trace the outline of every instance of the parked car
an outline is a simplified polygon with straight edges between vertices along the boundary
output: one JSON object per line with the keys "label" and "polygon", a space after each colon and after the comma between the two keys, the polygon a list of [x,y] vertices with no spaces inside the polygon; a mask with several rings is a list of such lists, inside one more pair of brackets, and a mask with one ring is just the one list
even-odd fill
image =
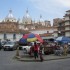
{"label": "parked car", "polygon": [[30,50],[31,46],[22,46],[23,52],[27,54],[31,53],[30,52]]}
{"label": "parked car", "polygon": [[4,52],[6,50],[14,50],[18,47],[17,46],[15,42],[8,41],[10,42],[5,43],[5,45],[3,45]]}
{"label": "parked car", "polygon": [[27,46],[27,44],[19,44],[19,50],[23,50],[23,46]]}
{"label": "parked car", "polygon": [[2,49],[2,45],[0,41],[0,51]]}
{"label": "parked car", "polygon": [[6,41],[1,41],[2,47],[3,49],[3,46],[8,42]]}

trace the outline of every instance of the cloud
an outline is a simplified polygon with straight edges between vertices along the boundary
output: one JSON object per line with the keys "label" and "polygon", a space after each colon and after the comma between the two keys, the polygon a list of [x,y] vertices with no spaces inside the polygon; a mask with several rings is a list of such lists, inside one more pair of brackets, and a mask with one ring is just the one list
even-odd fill
{"label": "cloud", "polygon": [[37,5],[40,4],[38,5],[42,4],[40,5],[46,4],[46,5],[48,4],[51,5],[49,4],[54,5],[58,5],[59,4],[60,6],[60,3],[62,7],[63,6],[70,7],[70,0],[28,0],[30,1]]}
{"label": "cloud", "polygon": [[70,0],[58,0],[56,1],[62,4],[62,5],[66,7],[70,7]]}
{"label": "cloud", "polygon": [[[38,12],[37,16],[39,13],[43,15],[43,17],[48,18],[49,19],[50,18],[51,19],[58,18],[56,17],[61,18],[64,16],[65,12],[66,11],[70,9],[70,0],[26,0],[27,4],[27,5],[31,5],[33,7],[30,7],[35,9],[35,10],[31,12],[37,11]],[[23,0],[18,0],[21,1],[25,1]]]}
{"label": "cloud", "polygon": [[70,0],[30,0],[36,8],[41,9],[39,10],[45,11],[49,9],[53,9],[52,8],[56,10],[57,9],[59,8],[57,7],[62,7],[60,8],[65,7],[70,7]]}
{"label": "cloud", "polygon": [[[28,0],[32,2],[33,6],[39,10],[44,13],[49,13],[47,14],[53,15],[53,13],[55,17],[55,15],[58,16],[56,15],[61,16],[63,11],[64,12],[69,9],[66,9],[70,7],[70,0]],[[63,12],[63,14],[64,14],[64,13]]]}

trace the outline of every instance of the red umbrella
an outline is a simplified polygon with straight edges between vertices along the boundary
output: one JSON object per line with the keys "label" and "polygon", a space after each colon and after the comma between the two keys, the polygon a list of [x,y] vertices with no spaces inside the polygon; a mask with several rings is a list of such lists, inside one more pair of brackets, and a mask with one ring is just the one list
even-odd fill
{"label": "red umbrella", "polygon": [[41,35],[35,34],[36,38],[37,36],[38,41],[42,42],[43,44],[43,39],[39,36]]}
{"label": "red umbrella", "polygon": [[41,35],[30,33],[29,34],[25,34],[22,38],[28,39],[27,40],[28,42],[31,41],[29,42],[34,41],[38,40],[39,42],[43,42],[43,39],[39,36]]}
{"label": "red umbrella", "polygon": [[25,36],[24,34],[22,38],[27,39],[28,38],[28,34],[25,34]]}

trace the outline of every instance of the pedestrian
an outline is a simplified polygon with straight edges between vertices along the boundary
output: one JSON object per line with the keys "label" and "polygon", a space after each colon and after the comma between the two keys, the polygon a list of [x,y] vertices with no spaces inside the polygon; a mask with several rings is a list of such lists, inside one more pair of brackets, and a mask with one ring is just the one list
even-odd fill
{"label": "pedestrian", "polygon": [[2,44],[0,39],[0,51],[2,48]]}
{"label": "pedestrian", "polygon": [[42,52],[44,51],[43,48],[44,48],[42,43],[40,43],[39,51],[40,59],[42,62],[43,60]]}
{"label": "pedestrian", "polygon": [[60,55],[64,54],[63,53],[63,46],[60,46]]}
{"label": "pedestrian", "polygon": [[65,44],[64,47],[64,55],[67,56],[68,48],[67,44]]}
{"label": "pedestrian", "polygon": [[35,41],[34,43],[34,57],[35,59],[38,58],[38,49],[39,47],[36,43]]}

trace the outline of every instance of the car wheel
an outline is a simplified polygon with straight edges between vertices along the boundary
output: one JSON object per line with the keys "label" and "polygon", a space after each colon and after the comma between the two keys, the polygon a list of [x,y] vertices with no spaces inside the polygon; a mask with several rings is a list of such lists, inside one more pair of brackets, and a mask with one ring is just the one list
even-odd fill
{"label": "car wheel", "polygon": [[6,51],[5,47],[3,50]]}
{"label": "car wheel", "polygon": [[11,48],[12,51],[14,51],[14,48]]}
{"label": "car wheel", "polygon": [[24,48],[23,51],[24,54],[28,53],[27,52],[26,48]]}
{"label": "car wheel", "polygon": [[0,46],[0,51],[2,49]]}
{"label": "car wheel", "polygon": [[22,47],[19,47],[19,50],[22,50]]}

